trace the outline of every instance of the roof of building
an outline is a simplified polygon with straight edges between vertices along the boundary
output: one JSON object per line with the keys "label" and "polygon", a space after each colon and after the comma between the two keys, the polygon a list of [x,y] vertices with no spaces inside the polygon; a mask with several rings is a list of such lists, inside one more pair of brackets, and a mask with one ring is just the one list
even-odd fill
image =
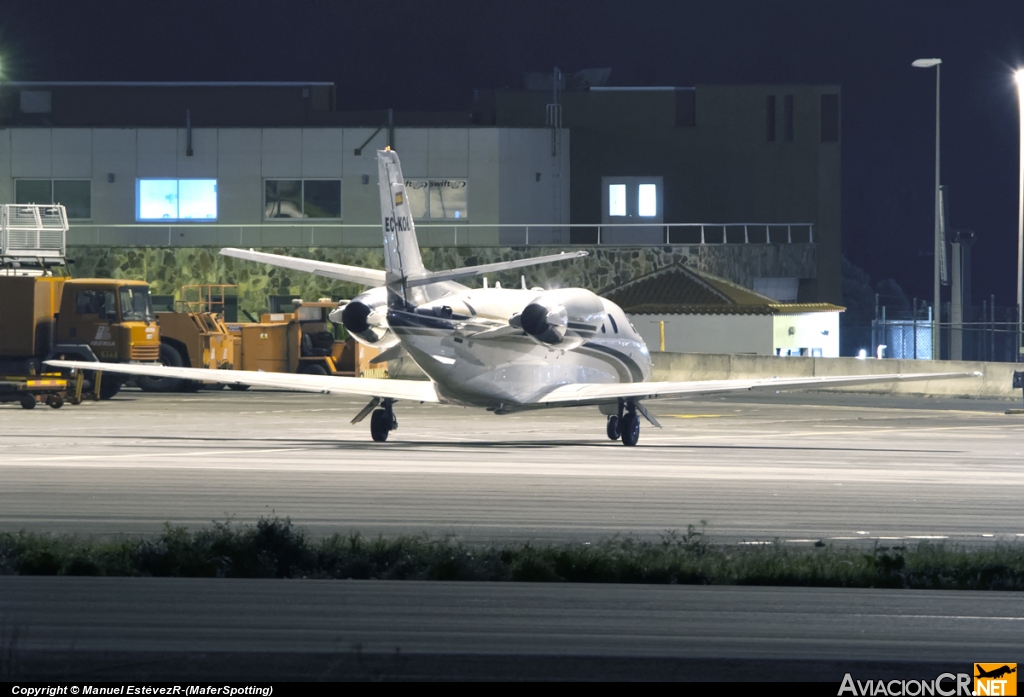
{"label": "roof of building", "polygon": [[682,264],[645,275],[604,293],[607,299],[617,304],[628,314],[704,314],[759,315],[791,314],[815,312],[841,312],[846,308],[828,303],[783,303],[722,278],[681,265]]}

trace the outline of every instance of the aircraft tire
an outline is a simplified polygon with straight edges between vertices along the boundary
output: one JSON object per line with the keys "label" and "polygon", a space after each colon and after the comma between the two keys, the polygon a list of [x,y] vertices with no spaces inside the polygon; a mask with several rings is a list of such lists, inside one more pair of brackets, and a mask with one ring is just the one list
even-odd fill
{"label": "aircraft tire", "polygon": [[387,421],[387,415],[384,409],[377,409],[372,412],[370,423],[372,439],[376,442],[382,442],[386,441],[390,430],[390,425]]}
{"label": "aircraft tire", "polygon": [[614,441],[619,439],[620,435],[620,428],[619,417],[616,415],[609,415],[607,421],[607,435],[609,439]]}
{"label": "aircraft tire", "polygon": [[621,436],[623,445],[630,446],[635,446],[638,442],[640,430],[640,423],[639,416],[635,414],[627,414],[623,417],[624,425]]}

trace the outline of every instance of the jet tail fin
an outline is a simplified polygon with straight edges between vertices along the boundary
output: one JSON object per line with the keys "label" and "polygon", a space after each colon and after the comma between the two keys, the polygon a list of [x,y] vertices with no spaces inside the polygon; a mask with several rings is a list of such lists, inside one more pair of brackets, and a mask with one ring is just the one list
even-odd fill
{"label": "jet tail fin", "polygon": [[410,207],[406,194],[404,179],[397,153],[389,149],[377,151],[378,160],[380,195],[384,245],[384,255],[386,282],[390,284],[424,272]]}

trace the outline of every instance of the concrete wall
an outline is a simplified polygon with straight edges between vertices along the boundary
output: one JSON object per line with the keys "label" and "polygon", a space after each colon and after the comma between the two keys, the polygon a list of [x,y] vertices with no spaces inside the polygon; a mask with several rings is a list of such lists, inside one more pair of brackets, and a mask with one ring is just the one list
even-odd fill
{"label": "concrete wall", "polygon": [[771,315],[691,315],[669,314],[659,315],[648,314],[644,315],[627,315],[650,349],[655,352],[660,346],[660,323],[665,322],[665,351],[685,353],[714,353],[727,352],[769,355],[773,354]]}
{"label": "concrete wall", "polygon": [[833,388],[819,388],[849,392],[978,398],[1021,398],[1020,390],[1012,390],[1012,375],[1017,366],[1010,363],[839,358],[818,358],[707,354],[653,353],[654,367],[653,380],[698,380],[749,379],[761,377],[806,377],[817,376],[963,372],[968,373],[981,372],[981,377],[887,383]]}
{"label": "concrete wall", "polygon": [[[0,203],[14,202],[16,179],[82,178],[92,181],[92,219],[72,222],[67,245],[200,247],[205,246],[376,246],[380,244],[376,150],[385,146],[386,133],[367,128],[323,128],[193,128],[191,157],[187,155],[186,129],[160,128],[16,128],[0,129]],[[406,177],[467,178],[468,216],[461,224],[567,222],[569,191],[568,164],[569,134],[563,133],[564,158],[555,160],[550,153],[550,130],[515,128],[397,128],[394,137]],[[261,227],[206,227],[188,223],[173,225],[135,222],[137,177],[217,178],[218,182],[218,224]],[[263,180],[284,178],[332,178],[342,179],[342,218],[337,223],[375,226],[366,230],[298,227],[263,220]],[[463,229],[459,243],[490,247],[499,243],[497,229]],[[422,245],[453,244],[455,223],[449,229],[421,231]],[[365,144],[360,155],[354,151]]]}

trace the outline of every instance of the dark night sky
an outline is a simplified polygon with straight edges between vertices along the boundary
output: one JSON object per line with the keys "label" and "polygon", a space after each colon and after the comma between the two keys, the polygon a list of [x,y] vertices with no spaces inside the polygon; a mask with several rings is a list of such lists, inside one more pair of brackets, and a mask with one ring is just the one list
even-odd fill
{"label": "dark night sky", "polygon": [[841,84],[843,88],[843,246],[846,256],[877,279],[892,277],[912,296],[930,296],[934,159],[934,71],[913,69],[909,63],[919,57],[942,57],[942,180],[949,187],[951,226],[976,229],[974,299],[994,293],[1001,304],[1012,304],[1016,292],[1018,137],[1018,109],[1012,72],[1024,58],[1024,2],[821,1],[591,2],[369,2],[69,2],[6,0],[0,11],[0,58],[3,80],[323,80],[337,83],[339,109],[465,109],[476,87],[520,86],[523,71],[612,67],[612,84],[645,85],[776,82]]}

